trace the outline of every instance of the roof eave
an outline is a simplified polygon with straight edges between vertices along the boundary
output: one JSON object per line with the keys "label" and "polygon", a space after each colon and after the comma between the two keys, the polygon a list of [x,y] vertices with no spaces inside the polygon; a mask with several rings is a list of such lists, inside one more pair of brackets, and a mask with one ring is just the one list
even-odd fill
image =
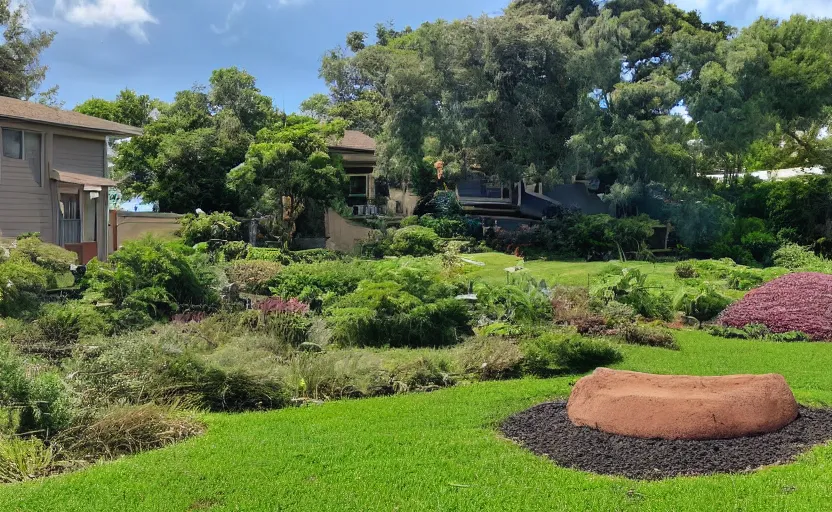
{"label": "roof eave", "polygon": [[143,129],[132,127],[125,125],[121,128],[112,130],[87,127],[73,124],[44,121],[24,117],[5,115],[0,115],[0,118],[23,122],[38,124],[95,133],[106,135],[128,137],[143,135]]}

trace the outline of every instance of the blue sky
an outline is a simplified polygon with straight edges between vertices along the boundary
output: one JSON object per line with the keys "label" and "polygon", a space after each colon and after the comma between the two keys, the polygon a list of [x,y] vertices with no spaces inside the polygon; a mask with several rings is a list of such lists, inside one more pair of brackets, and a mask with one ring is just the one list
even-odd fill
{"label": "blue sky", "polygon": [[[43,62],[50,67],[45,86],[60,85],[60,99],[68,109],[91,97],[113,98],[124,87],[169,101],[177,91],[189,88],[195,83],[206,83],[212,70],[233,65],[244,68],[258,78],[258,86],[275,101],[277,106],[293,112],[301,101],[316,92],[326,92],[325,86],[318,76],[319,61],[325,51],[343,44],[347,32],[358,30],[373,33],[376,22],[393,21],[399,27],[435,20],[500,13],[510,0],[12,0],[32,5],[31,26],[58,31],[54,45],[44,53]],[[677,0],[677,5],[690,10],[699,10],[706,20],[723,19],[737,26],[744,26],[760,16],[786,17],[794,13],[832,17],[832,0]]]}
{"label": "blue sky", "polygon": [[[326,89],[318,76],[318,64],[325,51],[343,43],[346,34],[354,29],[372,32],[375,23],[393,20],[397,26],[414,25],[439,18],[451,19],[471,15],[499,13],[509,0],[97,0],[28,0],[34,6],[33,25],[56,30],[58,35],[52,47],[45,54],[43,60],[51,68],[45,85],[61,85],[60,97],[68,109],[91,97],[113,98],[124,86],[169,101],[176,91],[188,88],[196,82],[205,83],[213,69],[235,65],[246,69],[257,77],[260,88],[275,100],[276,105],[291,111],[307,96]],[[678,0],[680,6],[701,11],[707,20],[726,19],[735,25],[744,25],[761,15],[782,17],[797,12],[818,16],[832,16],[832,0]]]}

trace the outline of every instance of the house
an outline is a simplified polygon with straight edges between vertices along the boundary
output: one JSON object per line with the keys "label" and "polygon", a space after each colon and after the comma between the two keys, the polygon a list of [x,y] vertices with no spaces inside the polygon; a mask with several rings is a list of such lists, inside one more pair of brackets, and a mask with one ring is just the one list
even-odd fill
{"label": "house", "polygon": [[341,139],[331,141],[329,148],[331,154],[342,158],[345,171],[348,177],[349,185],[347,200],[347,205],[364,210],[368,206],[372,206],[376,196],[374,172],[376,161],[376,143],[374,139],[359,131],[347,130]]}
{"label": "house", "polygon": [[11,98],[0,97],[0,234],[6,238],[37,231],[45,242],[54,243],[77,253],[83,265],[94,257],[105,260],[108,254],[109,189],[117,185],[109,176],[107,161],[108,137],[127,137],[142,134],[140,129],[72,112]]}

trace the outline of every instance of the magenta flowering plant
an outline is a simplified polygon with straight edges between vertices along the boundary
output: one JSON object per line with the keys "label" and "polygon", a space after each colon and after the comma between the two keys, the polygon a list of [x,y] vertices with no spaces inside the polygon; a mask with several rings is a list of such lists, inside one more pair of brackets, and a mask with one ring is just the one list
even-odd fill
{"label": "magenta flowering plant", "polygon": [[816,273],[797,273],[786,275],[748,293],[745,298],[727,308],[719,318],[721,324],[736,328],[741,328],[753,324],[764,324],[772,333],[784,333],[794,331],[800,331],[817,341],[832,341],[832,275]]}

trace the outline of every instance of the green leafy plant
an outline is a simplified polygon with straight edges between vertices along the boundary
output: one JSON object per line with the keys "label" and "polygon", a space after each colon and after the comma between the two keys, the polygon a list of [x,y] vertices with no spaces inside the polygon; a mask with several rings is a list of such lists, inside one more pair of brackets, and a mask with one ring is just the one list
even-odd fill
{"label": "green leafy plant", "polygon": [[180,221],[180,227],[179,234],[182,238],[185,244],[192,246],[204,242],[215,240],[237,241],[241,240],[240,222],[236,221],[230,213],[215,212],[210,214],[187,214]]}
{"label": "green leafy plant", "polygon": [[52,448],[46,445],[40,440],[35,438],[25,439],[14,438],[6,439],[0,438],[0,483],[13,483],[33,480],[47,476],[56,469],[55,455]]}
{"label": "green leafy plant", "polygon": [[681,311],[686,315],[697,319],[701,321],[707,321],[716,317],[726,308],[732,303],[732,300],[718,292],[712,285],[706,283],[701,285],[697,288],[682,288],[675,295],[673,299],[673,306],[676,311]]}

